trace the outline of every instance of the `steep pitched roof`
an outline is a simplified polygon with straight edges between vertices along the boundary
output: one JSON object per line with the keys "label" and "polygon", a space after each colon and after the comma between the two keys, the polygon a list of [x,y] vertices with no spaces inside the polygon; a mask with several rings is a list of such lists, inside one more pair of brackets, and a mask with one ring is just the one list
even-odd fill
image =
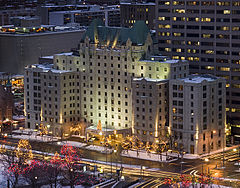
{"label": "steep pitched roof", "polygon": [[98,19],[95,19],[90,25],[88,29],[83,36],[82,40],[83,40],[88,36],[90,40],[90,42],[94,43],[107,44],[113,45],[115,43],[120,44],[124,44],[127,42],[128,38],[132,41],[133,44],[144,44],[148,35],[150,32],[147,26],[144,22],[145,21],[136,21],[132,28],[116,27],[108,27],[104,26],[102,21]]}

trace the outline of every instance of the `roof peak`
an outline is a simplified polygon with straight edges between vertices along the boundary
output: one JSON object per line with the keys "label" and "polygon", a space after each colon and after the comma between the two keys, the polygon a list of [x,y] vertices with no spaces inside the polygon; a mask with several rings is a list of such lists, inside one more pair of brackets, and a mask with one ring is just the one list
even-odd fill
{"label": "roof peak", "polygon": [[133,26],[134,27],[128,28],[122,27],[118,27],[104,26],[103,22],[99,19],[95,19],[90,25],[86,32],[85,33],[82,39],[83,41],[87,36],[93,44],[94,43],[106,44],[110,46],[114,46],[118,44],[124,44],[126,43],[128,39],[130,39],[132,43],[138,45],[144,45],[148,35],[149,33],[150,35],[150,31],[144,21],[136,21]]}

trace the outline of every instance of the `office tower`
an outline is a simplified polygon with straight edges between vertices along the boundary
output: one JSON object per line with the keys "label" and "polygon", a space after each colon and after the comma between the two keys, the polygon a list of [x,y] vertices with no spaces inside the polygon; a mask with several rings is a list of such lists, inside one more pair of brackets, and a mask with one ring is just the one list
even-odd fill
{"label": "office tower", "polygon": [[150,29],[154,29],[155,27],[154,21],[155,17],[155,6],[156,4],[152,2],[148,2],[144,1],[140,2],[127,1],[123,1],[120,4],[121,27],[132,27],[134,23],[138,20],[143,20],[149,28]]}
{"label": "office tower", "polygon": [[240,53],[239,49],[240,45],[239,41],[240,29],[239,25],[240,3],[239,1],[232,1],[228,0],[224,1],[180,1],[167,0],[162,1],[156,1],[156,28],[160,52],[175,59],[185,59],[189,61],[191,73],[208,74],[212,74],[227,79],[226,92],[227,97],[226,101],[227,105],[227,122],[231,124],[238,125],[240,124],[240,96],[239,57]]}

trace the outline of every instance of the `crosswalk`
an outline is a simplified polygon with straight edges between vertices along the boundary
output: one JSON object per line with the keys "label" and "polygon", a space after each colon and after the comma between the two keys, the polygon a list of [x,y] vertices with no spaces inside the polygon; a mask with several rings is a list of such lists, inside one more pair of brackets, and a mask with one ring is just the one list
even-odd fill
{"label": "crosswalk", "polygon": [[134,187],[135,188],[157,188],[164,184],[164,181],[163,180],[158,178],[156,179],[151,178],[151,179],[148,180]]}
{"label": "crosswalk", "polygon": [[223,157],[225,161],[233,162],[236,161],[240,160],[240,158],[239,154],[237,150],[229,150],[231,151],[227,151],[223,153],[223,152],[221,153],[213,154],[209,156],[204,157],[201,159],[206,159],[208,158],[210,160],[223,160]]}

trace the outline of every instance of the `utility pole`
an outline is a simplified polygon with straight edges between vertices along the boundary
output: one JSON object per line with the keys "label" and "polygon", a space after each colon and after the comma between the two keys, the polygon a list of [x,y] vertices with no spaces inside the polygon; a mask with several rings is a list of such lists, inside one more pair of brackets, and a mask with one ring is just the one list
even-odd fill
{"label": "utility pole", "polygon": [[225,133],[224,131],[223,138],[223,163],[222,167],[224,168],[224,159],[225,161],[224,156],[225,149],[224,144],[224,139]]}

